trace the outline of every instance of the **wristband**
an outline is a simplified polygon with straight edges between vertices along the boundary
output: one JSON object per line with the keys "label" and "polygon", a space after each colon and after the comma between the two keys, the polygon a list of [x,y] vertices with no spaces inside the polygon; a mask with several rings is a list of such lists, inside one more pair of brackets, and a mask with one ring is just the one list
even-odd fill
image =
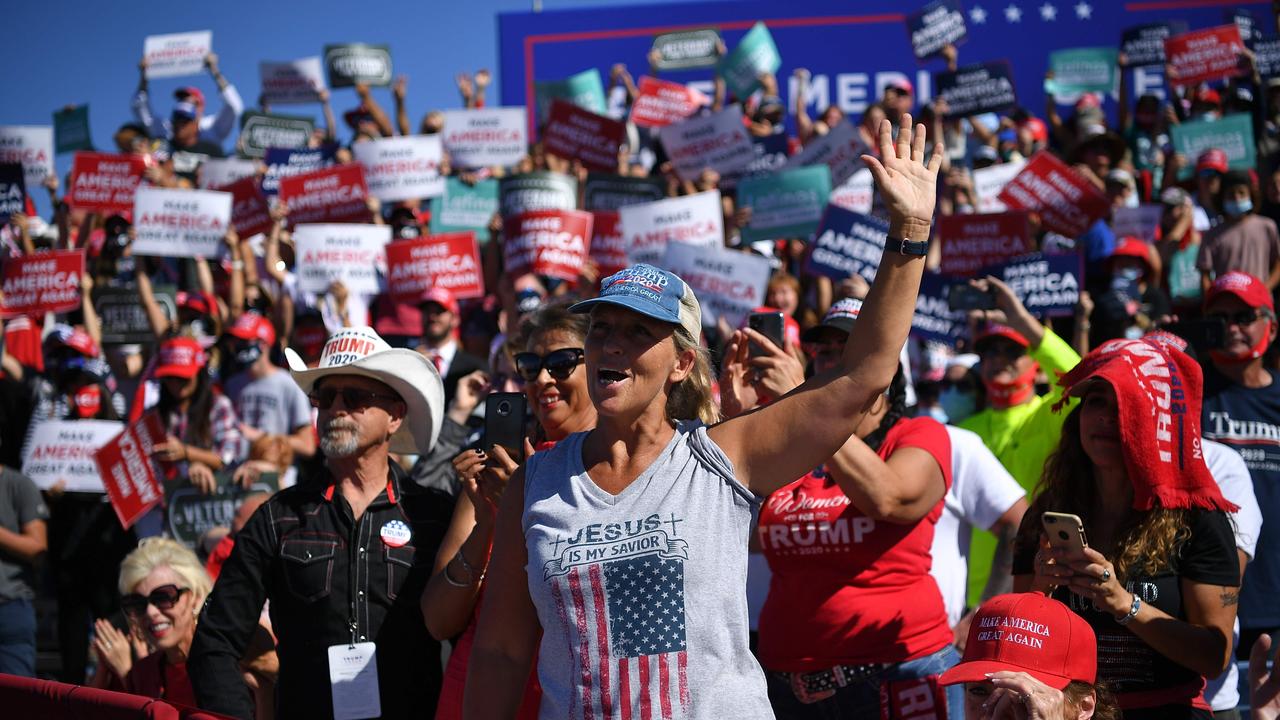
{"label": "wristband", "polygon": [[903,255],[916,256],[925,256],[928,250],[929,244],[928,240],[917,240],[915,241],[899,238],[888,237],[885,242],[884,248],[886,252],[895,252]]}
{"label": "wristband", "polygon": [[1129,612],[1123,616],[1115,618],[1116,624],[1123,626],[1128,624],[1136,615],[1138,613],[1142,603],[1140,598],[1135,593],[1133,596],[1133,601]]}

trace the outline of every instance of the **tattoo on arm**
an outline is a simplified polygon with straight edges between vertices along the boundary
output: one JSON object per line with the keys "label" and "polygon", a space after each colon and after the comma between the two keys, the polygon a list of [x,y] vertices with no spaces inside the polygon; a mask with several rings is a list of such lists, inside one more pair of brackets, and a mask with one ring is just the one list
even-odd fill
{"label": "tattoo on arm", "polygon": [[1223,608],[1227,607],[1237,605],[1239,600],[1239,593],[1233,589],[1223,590],[1220,596]]}
{"label": "tattoo on arm", "polygon": [[1000,594],[1012,592],[1012,562],[1013,548],[1017,533],[1017,527],[1003,527],[997,534],[998,538],[988,582],[981,597],[985,600]]}

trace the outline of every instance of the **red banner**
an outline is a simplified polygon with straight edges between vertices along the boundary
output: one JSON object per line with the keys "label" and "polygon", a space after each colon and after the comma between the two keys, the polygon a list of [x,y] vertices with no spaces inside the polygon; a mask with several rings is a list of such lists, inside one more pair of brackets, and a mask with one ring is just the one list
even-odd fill
{"label": "red banner", "polygon": [[708,99],[704,94],[679,83],[671,82],[644,76],[640,78],[637,97],[631,109],[631,119],[637,126],[662,127],[682,120],[692,115],[700,105],[707,103]]}
{"label": "red banner", "polygon": [[1002,263],[1009,259],[1033,252],[1037,249],[1030,235],[1027,213],[1014,211],[1000,214],[960,214],[941,217],[938,233],[942,243],[942,256],[941,271],[945,274],[961,275],[970,274],[986,266]]}
{"label": "red banner", "polygon": [[1047,151],[1041,151],[1030,160],[1020,173],[1005,185],[997,198],[1010,209],[1039,213],[1043,228],[1073,239],[1078,238],[1096,221],[1108,213],[1110,203],[1100,189]]}
{"label": "red banner", "polygon": [[624,123],[596,114],[565,101],[554,100],[543,138],[545,150],[561,157],[580,160],[587,169],[605,172],[616,172],[618,167],[618,153],[626,132]]}
{"label": "red banner", "polygon": [[558,278],[571,283],[576,283],[588,250],[592,229],[592,213],[573,210],[544,210],[529,212],[508,218],[504,222],[504,246],[505,270],[513,278],[531,273]]}
{"label": "red banner", "polygon": [[1165,39],[1165,53],[1170,69],[1168,80],[1172,85],[1184,87],[1248,74],[1248,68],[1242,61],[1243,46],[1238,25],[1233,24],[1185,33]]}
{"label": "red banner", "polygon": [[135,191],[142,178],[147,163],[142,156],[86,152],[78,152],[74,155],[71,183],[66,199],[69,204],[81,210],[106,214],[120,214],[133,211]]}
{"label": "red banner", "polygon": [[458,299],[484,297],[484,282],[477,241],[472,231],[445,233],[408,240],[395,241],[386,246],[388,269],[388,290],[394,300],[414,301],[428,289],[434,287],[447,289]]}
{"label": "red banner", "polygon": [[625,238],[622,231],[619,212],[615,211],[593,211],[592,238],[590,245],[590,256],[596,265],[601,279],[609,276],[630,265]]}
{"label": "red banner", "polygon": [[272,224],[266,198],[256,176],[248,176],[226,185],[214,189],[232,194],[232,209],[231,222],[240,238],[247,238],[257,234],[269,232]]}
{"label": "red banner", "polygon": [[163,500],[164,494],[151,458],[152,448],[167,438],[156,413],[151,412],[100,448],[95,455],[95,460],[110,501],[123,527],[127,529],[149,510]]}
{"label": "red banner", "polygon": [[278,199],[288,204],[290,228],[300,223],[366,223],[371,219],[367,203],[368,192],[363,168],[358,162],[319,170],[309,173],[281,178]]}
{"label": "red banner", "polygon": [[48,251],[32,255],[11,257],[4,263],[0,278],[0,287],[3,291],[3,302],[0,306],[0,316],[6,316],[66,312],[81,307],[81,279],[85,265],[84,251]]}

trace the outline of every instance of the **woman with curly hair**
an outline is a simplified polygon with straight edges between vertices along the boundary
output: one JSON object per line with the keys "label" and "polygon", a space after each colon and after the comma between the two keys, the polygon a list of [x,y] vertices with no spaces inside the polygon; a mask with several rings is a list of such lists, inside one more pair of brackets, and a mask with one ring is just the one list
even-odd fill
{"label": "woman with curly hair", "polygon": [[[1229,661],[1233,625],[1238,599],[1239,570],[1229,513],[1239,509],[1223,497],[1205,465],[1200,440],[1201,371],[1175,337],[1149,337],[1142,340],[1113,340],[1096,349],[1060,381],[1069,394],[1083,400],[1067,417],[1058,447],[1046,466],[1036,497],[1019,531],[1014,564],[1015,590],[1048,593],[1081,615],[1097,633],[1099,679],[1112,687],[1127,720],[1213,717],[1203,695],[1205,680],[1221,674]],[[1081,551],[1052,547],[1040,527],[1045,511],[1075,514],[1082,519],[1088,546]]]}

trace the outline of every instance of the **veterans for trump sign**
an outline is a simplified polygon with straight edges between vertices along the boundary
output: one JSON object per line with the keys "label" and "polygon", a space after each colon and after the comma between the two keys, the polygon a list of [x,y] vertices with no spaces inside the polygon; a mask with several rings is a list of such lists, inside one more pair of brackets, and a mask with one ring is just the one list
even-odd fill
{"label": "veterans for trump sign", "polygon": [[190,32],[147,36],[144,41],[145,75],[149,79],[197,75],[202,72],[206,56],[212,51],[212,31],[196,31]]}
{"label": "veterans for trump sign", "polygon": [[504,177],[499,181],[500,211],[503,218],[538,210],[574,210],[577,205],[577,180],[572,176],[546,171],[537,171],[518,175]]}
{"label": "veterans for trump sign", "polygon": [[662,145],[681,179],[689,181],[697,180],[704,169],[712,169],[724,177],[743,173],[754,159],[754,150],[749,136],[742,122],[741,109],[736,105],[732,105],[722,111],[692,118],[662,128],[659,134]]}
{"label": "veterans for trump sign", "polygon": [[254,158],[263,158],[269,148],[306,148],[314,133],[314,123],[312,118],[271,114],[248,111],[241,116],[240,150],[243,155]]}
{"label": "veterans for trump sign", "polygon": [[622,176],[610,174],[589,174],[584,185],[584,208],[589,211],[602,210],[616,210],[623,206],[660,200],[666,196],[665,188],[661,180],[655,178]]}
{"label": "veterans for trump sign", "polygon": [[55,173],[54,160],[53,128],[49,126],[0,126],[0,163],[15,163],[23,165],[27,187],[38,187],[46,177]]}
{"label": "veterans for trump sign", "polygon": [[572,210],[545,210],[529,212],[504,220],[504,246],[505,270],[514,278],[530,273],[557,278],[572,283],[576,283],[586,260],[591,237],[592,215],[587,212]]}
{"label": "veterans for trump sign", "polygon": [[955,275],[968,275],[982,268],[1035,250],[1030,234],[1027,214],[1022,212],[1008,212],[999,214],[960,214],[944,216],[940,219],[939,233],[942,243],[942,273]]}
{"label": "veterans for trump sign", "polygon": [[144,158],[134,154],[127,155],[86,152],[79,152],[74,156],[71,183],[67,197],[68,204],[81,210],[109,215],[132,211],[134,204],[134,196],[146,167]]}
{"label": "veterans for trump sign", "polygon": [[555,99],[552,104],[549,118],[544,130],[543,141],[545,151],[569,159],[577,159],[590,170],[612,172],[618,169],[619,148],[625,139],[626,129],[623,123],[589,111],[561,99]]}
{"label": "veterans for trump sign", "polygon": [[362,166],[358,164],[349,164],[280,179],[279,199],[288,204],[290,225],[301,223],[363,222],[371,218],[367,203],[368,193]]}
{"label": "veterans for trump sign", "polygon": [[718,246],[723,244],[723,216],[719,191],[713,190],[696,194],[622,207],[619,212],[622,231],[631,263],[657,264],[662,260],[668,244],[674,242],[705,246]]}
{"label": "veterans for trump sign", "polygon": [[348,224],[302,224],[295,228],[293,235],[295,245],[296,267],[300,290],[324,294],[334,281],[341,281],[350,292],[360,294],[375,294],[380,291],[379,273],[386,269],[385,248],[391,238],[391,227],[386,225]]}
{"label": "veterans for trump sign", "polygon": [[454,168],[476,168],[493,166],[508,167],[517,164],[528,151],[527,124],[525,107],[500,107],[444,111],[443,143]]}
{"label": "veterans for trump sign", "polygon": [[1025,168],[1005,186],[997,198],[1009,208],[1038,212],[1045,228],[1070,238],[1078,238],[1096,221],[1107,213],[1110,206],[1106,196],[1094,185],[1047,151],[1041,151],[1031,158]]}
{"label": "veterans for trump sign", "polygon": [[475,234],[469,231],[443,234],[392,242],[386,248],[388,271],[388,291],[395,300],[416,302],[426,290],[434,287],[448,290],[458,299],[484,297],[483,276]]}
{"label": "veterans for trump sign", "polygon": [[441,174],[442,144],[438,135],[387,138],[357,143],[352,146],[355,157],[364,168],[369,193],[383,202],[437,196],[444,192],[444,179]]}
{"label": "veterans for trump sign", "polygon": [[134,254],[146,256],[191,257],[215,257],[231,221],[232,193],[208,190],[188,190],[151,187],[138,188],[135,199],[133,225],[136,235],[132,245]]}
{"label": "veterans for trump sign", "polygon": [[722,42],[718,32],[714,27],[660,34],[655,37],[649,56],[651,67],[655,70],[679,70],[714,67],[719,59]]}
{"label": "veterans for trump sign", "polygon": [[105,489],[95,458],[97,451],[108,442],[120,434],[124,427],[122,422],[99,420],[51,420],[36,424],[31,439],[23,448],[22,471],[44,491],[59,483],[66,492],[103,493]]}
{"label": "veterans for trump sign", "polygon": [[84,252],[80,250],[67,251],[57,251],[20,256],[12,256],[4,262],[0,275],[0,286],[3,290],[3,297],[0,301],[0,316],[65,312],[79,308],[81,303],[81,278],[85,266]]}
{"label": "veterans for trump sign", "polygon": [[373,86],[388,86],[392,79],[392,62],[389,46],[354,43],[325,45],[324,56],[331,88],[351,87],[363,83]]}

